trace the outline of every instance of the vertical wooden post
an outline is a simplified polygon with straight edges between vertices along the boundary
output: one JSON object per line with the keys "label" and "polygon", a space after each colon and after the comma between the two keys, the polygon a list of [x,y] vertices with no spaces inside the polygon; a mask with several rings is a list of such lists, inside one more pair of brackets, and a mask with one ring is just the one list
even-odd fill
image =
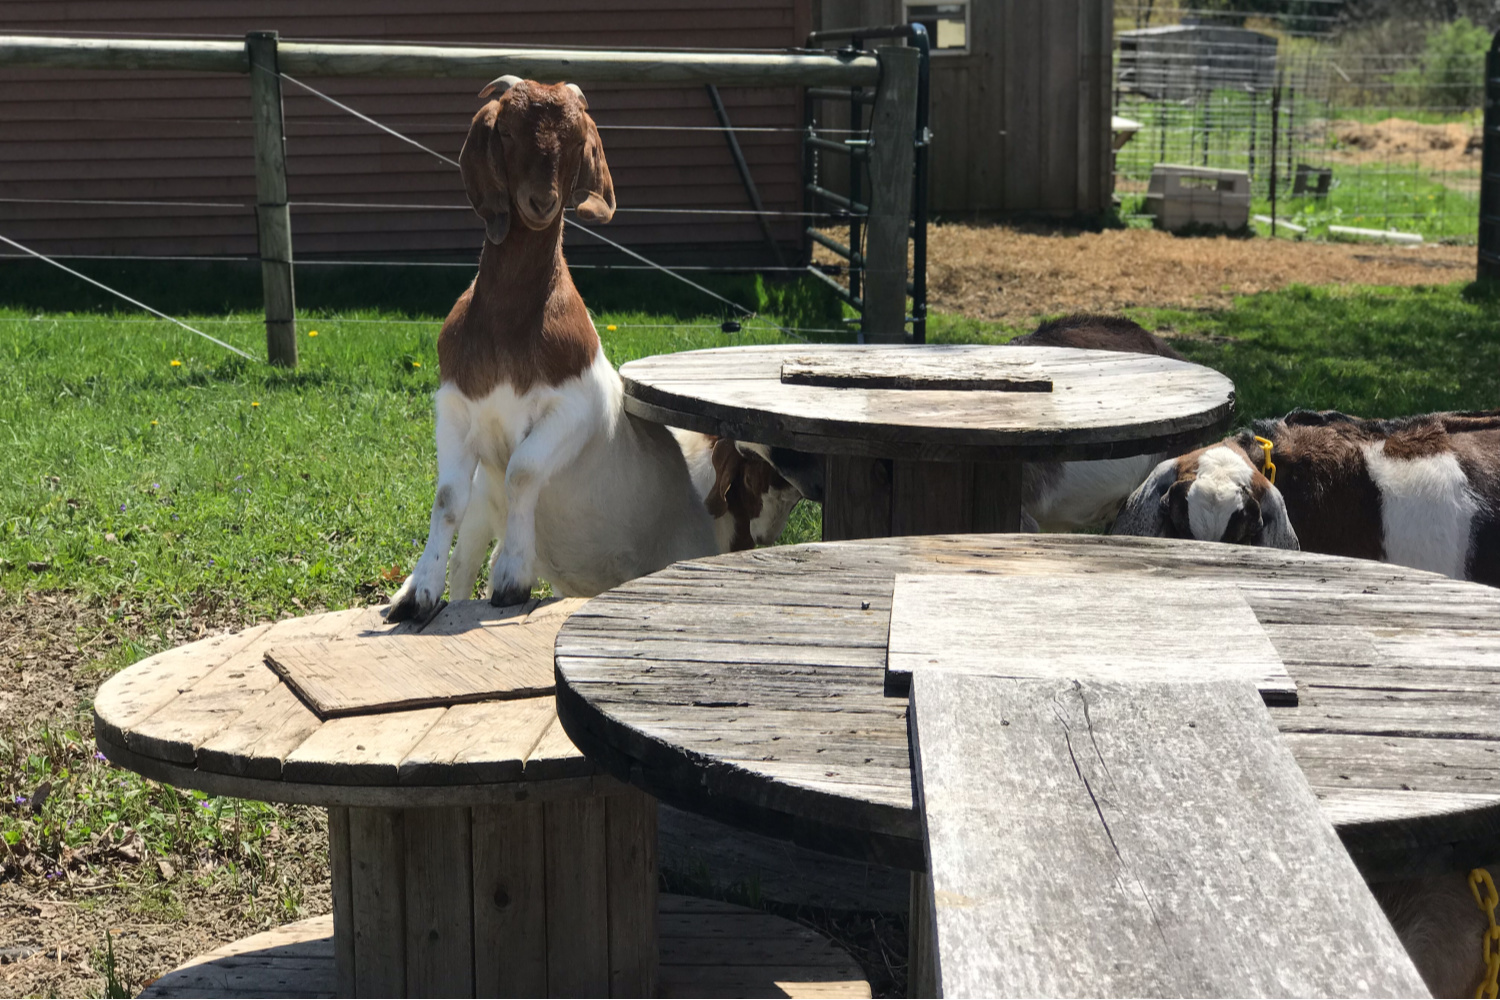
{"label": "vertical wooden post", "polygon": [[890,46],[876,49],[881,72],[870,128],[870,193],[865,256],[863,329],[864,341],[872,343],[901,343],[905,341],[907,258],[915,152],[915,134],[919,52],[912,48]]}
{"label": "vertical wooden post", "polygon": [[269,362],[293,368],[297,361],[291,232],[287,196],[282,98],[277,58],[277,31],[247,33],[246,42],[249,60],[256,177],[258,247],[261,264]]}

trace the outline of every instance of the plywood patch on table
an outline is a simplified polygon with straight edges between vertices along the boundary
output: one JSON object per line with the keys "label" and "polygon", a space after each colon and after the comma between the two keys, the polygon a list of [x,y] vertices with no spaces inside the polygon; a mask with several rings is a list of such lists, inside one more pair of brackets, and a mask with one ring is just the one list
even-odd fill
{"label": "plywood patch on table", "polygon": [[932,354],[869,352],[858,356],[808,357],[791,357],[782,364],[780,380],[783,384],[862,389],[1029,392],[1052,392],[1052,380],[1043,376],[1037,365],[1028,361],[991,355],[971,358],[954,358],[940,348]]}
{"label": "plywood patch on table", "polygon": [[898,574],[894,581],[887,673],[887,693],[905,695],[914,672],[933,669],[1011,677],[1051,677],[1061,675],[1120,681],[1146,675],[1155,680],[1198,680],[1244,678],[1254,681],[1269,704],[1296,705],[1298,692],[1281,659],[1237,585],[1228,582],[1172,579],[1148,574],[1116,574],[1105,587],[1089,587],[1076,576],[1008,576],[953,574]]}
{"label": "plywood patch on table", "polygon": [[482,601],[449,603],[424,629],[401,625],[387,631],[271,646],[264,652],[266,662],[323,719],[423,707],[546,695],[554,689],[551,647],[566,614],[584,602],[575,598],[538,604],[532,602],[507,609],[494,609]]}

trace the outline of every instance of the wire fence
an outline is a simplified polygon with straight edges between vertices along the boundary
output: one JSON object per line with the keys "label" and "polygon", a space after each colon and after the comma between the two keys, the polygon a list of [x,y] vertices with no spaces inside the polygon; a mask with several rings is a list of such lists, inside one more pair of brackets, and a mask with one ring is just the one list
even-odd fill
{"label": "wire fence", "polygon": [[1149,26],[1134,29],[1126,19],[1117,33],[1115,79],[1116,195],[1126,219],[1148,219],[1146,196],[1155,164],[1176,164],[1246,171],[1251,184],[1252,214],[1289,221],[1312,236],[1326,236],[1330,225],[1402,231],[1431,240],[1472,243],[1477,237],[1484,56],[1490,37],[1486,29],[1464,22],[1406,25],[1409,52],[1367,51],[1367,44],[1401,37],[1393,24],[1339,29],[1340,0],[1312,0],[1293,13],[1232,26],[1170,10],[1176,23],[1165,23],[1159,11],[1146,18],[1146,4],[1115,9]]}

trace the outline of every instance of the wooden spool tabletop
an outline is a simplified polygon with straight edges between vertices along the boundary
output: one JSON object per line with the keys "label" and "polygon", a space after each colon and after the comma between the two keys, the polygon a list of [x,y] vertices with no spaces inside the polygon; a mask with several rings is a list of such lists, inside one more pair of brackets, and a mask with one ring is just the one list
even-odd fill
{"label": "wooden spool tabletop", "polygon": [[[451,603],[425,628],[408,623],[390,627],[373,607],[289,619],[195,642],[143,660],[102,684],[94,704],[96,739],[103,753],[120,765],[173,785],[242,798],[333,806],[411,808],[509,803],[530,796],[588,794],[591,785],[613,785],[571,743],[558,723],[550,689],[535,695],[536,679],[517,676],[511,665],[532,660],[546,674],[551,642],[567,613],[583,602],[571,600],[497,610],[481,600]],[[267,652],[321,650],[352,659],[342,673],[350,682],[341,692],[323,676],[306,676],[303,697],[267,661]],[[494,686],[516,688],[523,696],[474,701],[486,683],[462,674],[464,651],[475,674],[488,662]],[[379,682],[373,701],[394,704],[388,709],[333,706],[325,719],[309,704],[357,701]],[[444,689],[448,695],[433,704],[432,689]]]}
{"label": "wooden spool tabletop", "polygon": [[1199,365],[1154,356],[1053,348],[956,345],[891,346],[799,345],[720,348],[649,357],[622,365],[627,411],[660,423],[815,453],[931,461],[1007,461],[1120,457],[1190,447],[1227,427],[1233,411],[1234,386],[1225,376]]}
{"label": "wooden spool tabletop", "polygon": [[591,600],[563,626],[556,645],[559,715],[576,743],[615,774],[669,803],[821,850],[918,870],[925,868],[920,817],[914,806],[905,699],[884,693],[892,591],[896,574],[949,572],[1045,576],[1087,574],[1130,575],[1226,581],[1238,587],[1297,686],[1298,704],[1270,707],[1272,718],[1360,869],[1372,881],[1470,867],[1500,856],[1500,590],[1375,562],[1247,547],[1138,538],[1024,535],[902,538],[764,549],[675,565]]}

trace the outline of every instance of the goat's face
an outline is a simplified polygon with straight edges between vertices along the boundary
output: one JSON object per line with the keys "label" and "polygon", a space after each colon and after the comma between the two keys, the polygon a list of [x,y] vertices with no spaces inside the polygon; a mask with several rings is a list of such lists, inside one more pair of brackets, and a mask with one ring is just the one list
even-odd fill
{"label": "goat's face", "polygon": [[716,480],[705,502],[710,515],[716,519],[728,518],[734,528],[729,550],[736,551],[772,544],[779,538],[793,508],[804,495],[789,482],[759,453],[737,447],[738,442],[721,437],[714,444],[711,455]]}
{"label": "goat's face", "polygon": [[1161,463],[1129,498],[1110,533],[1120,535],[1138,535],[1223,542],[1292,549],[1300,546],[1288,518],[1281,494],[1232,440]]}
{"label": "goat's face", "polygon": [[527,230],[542,231],[552,226],[566,206],[572,205],[583,222],[608,223],[615,211],[615,195],[600,138],[581,89],[572,84],[545,85],[506,75],[486,86],[479,96],[490,99],[475,116],[459,159],[468,197],[476,213],[485,221],[488,242],[500,244],[509,231],[512,211]]}

